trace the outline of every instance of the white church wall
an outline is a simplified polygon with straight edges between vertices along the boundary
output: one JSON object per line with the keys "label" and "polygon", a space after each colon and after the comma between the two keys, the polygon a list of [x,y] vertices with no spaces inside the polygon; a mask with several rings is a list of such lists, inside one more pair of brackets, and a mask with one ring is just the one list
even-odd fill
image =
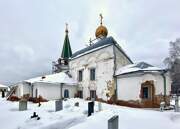
{"label": "white church wall", "polygon": [[[159,74],[144,74],[146,75],[137,76],[139,75],[127,77],[118,77],[117,82],[118,91],[117,89],[118,99],[123,100],[127,100],[125,101],[132,100],[136,100],[140,99],[140,93],[141,85],[143,82],[152,80],[154,81],[155,91],[155,95],[165,94],[164,93],[164,81],[161,75]],[[166,92],[168,96],[171,90],[171,84],[169,76],[167,76],[166,83]]]}
{"label": "white church wall", "polygon": [[[37,96],[41,95],[44,98],[50,100],[60,99],[61,97],[61,88],[60,84],[56,84],[44,83],[34,83],[33,90],[33,97],[36,97],[36,90],[37,88],[38,92]],[[62,97],[64,97],[64,90],[66,90],[66,88],[69,92],[69,96],[70,98],[74,98],[74,96],[77,91],[77,86],[72,86],[63,84],[62,89]]]}
{"label": "white church wall", "polygon": [[74,96],[77,92],[77,86],[75,86],[63,85],[62,91],[62,95],[64,98],[64,91],[67,90],[69,91],[69,98],[74,98]]}
{"label": "white church wall", "polygon": [[112,59],[108,59],[110,60],[104,60],[98,63],[97,68],[98,66],[97,73],[98,74],[96,84],[98,88],[97,90],[97,94],[98,98],[103,98],[105,100],[107,99],[106,95],[105,90],[107,87],[107,83],[108,81],[112,81],[113,79],[113,74],[114,70],[113,72],[114,60]]}
{"label": "white church wall", "polygon": [[14,95],[20,98],[23,94],[23,87],[22,83],[19,83],[14,86],[17,86],[17,88]]}
{"label": "white church wall", "polygon": [[20,82],[14,86],[17,86],[17,88],[15,92],[15,96],[19,97],[19,98],[23,96],[25,94],[31,94],[30,87],[29,85],[23,82]]}
{"label": "white church wall", "polygon": [[[113,46],[109,46],[104,48],[93,52],[78,58],[70,61],[70,71],[74,79],[78,80],[78,72],[79,70],[83,70],[83,81],[81,82],[79,82],[79,89],[83,89],[83,97],[86,98],[90,96],[90,89],[95,89],[98,97],[102,97],[105,99],[106,99],[105,94],[103,91],[106,87],[106,80],[112,80],[113,78],[114,57],[113,52]],[[95,68],[96,70],[96,77],[95,81],[90,81],[90,68]]]}
{"label": "white church wall", "polygon": [[32,88],[29,84],[25,83],[22,83],[23,87],[23,94],[22,92],[23,95],[28,94],[31,96],[32,95],[31,91],[32,92],[31,88]]}
{"label": "white church wall", "polygon": [[123,100],[127,101],[132,100],[138,100],[139,98],[140,91],[141,87],[141,77],[127,77],[119,78],[118,76],[117,81],[117,96],[119,100]]}
{"label": "white church wall", "polygon": [[33,97],[36,97],[36,88],[38,92],[37,95],[37,96],[41,95],[42,97],[49,100],[60,99],[61,95],[61,91],[60,93],[61,90],[60,85],[47,83],[34,83],[33,90]]}
{"label": "white church wall", "polygon": [[116,55],[116,63],[117,69],[118,69],[126,65],[131,64],[131,63],[127,58],[127,57],[123,55],[123,53],[119,51],[117,47],[114,47],[114,48]]}

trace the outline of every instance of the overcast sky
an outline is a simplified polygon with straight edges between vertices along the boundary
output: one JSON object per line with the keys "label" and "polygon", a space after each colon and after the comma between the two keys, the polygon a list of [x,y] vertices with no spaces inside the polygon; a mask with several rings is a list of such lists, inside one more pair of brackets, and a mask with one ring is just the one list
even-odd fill
{"label": "overcast sky", "polygon": [[168,54],[169,41],[173,41],[180,36],[180,0],[77,0],[10,0],[0,0],[0,83],[7,84],[13,83],[39,75],[51,73],[52,67],[52,62],[60,56],[65,34],[64,32],[65,28],[65,22],[69,23],[69,34],[71,45],[73,52],[82,48],[83,48],[91,36],[93,40],[95,31],[99,23],[99,13],[102,13],[104,17],[104,25],[108,28],[109,36],[113,36],[115,39],[126,52],[134,62],[145,61],[151,64],[159,66],[163,66],[163,60]]}

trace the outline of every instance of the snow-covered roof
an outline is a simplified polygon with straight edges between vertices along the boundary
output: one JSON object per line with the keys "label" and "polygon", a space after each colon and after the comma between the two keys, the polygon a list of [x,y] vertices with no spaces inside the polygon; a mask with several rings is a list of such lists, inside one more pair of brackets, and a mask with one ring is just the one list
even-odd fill
{"label": "snow-covered roof", "polygon": [[136,63],[128,65],[118,69],[116,72],[116,75],[121,75],[130,73],[139,72],[149,72],[160,71],[164,70],[164,69],[156,67],[144,62],[138,62],[140,63]]}
{"label": "snow-covered roof", "polygon": [[24,80],[24,82],[33,83],[39,82],[50,83],[63,83],[71,85],[76,85],[77,83],[77,81],[76,81],[67,74],[63,72],[59,72],[61,73],[49,74],[51,75],[46,75],[39,77],[33,78],[28,80]]}
{"label": "snow-covered roof", "polygon": [[8,89],[8,86],[1,84],[0,83],[0,88],[3,88]]}
{"label": "snow-covered roof", "polygon": [[111,45],[115,45],[118,49],[119,50],[120,50],[125,57],[131,62],[132,62],[131,60],[124,51],[118,44],[114,39],[114,38],[110,36],[111,37],[107,37],[100,40],[93,44],[78,51],[72,54],[71,59],[72,60],[78,58],[82,56],[90,53],[103,48]]}

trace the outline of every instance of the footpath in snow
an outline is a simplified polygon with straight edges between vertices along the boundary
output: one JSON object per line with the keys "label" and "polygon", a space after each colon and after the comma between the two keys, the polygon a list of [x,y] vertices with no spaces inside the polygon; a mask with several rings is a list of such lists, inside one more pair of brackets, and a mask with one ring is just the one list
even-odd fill
{"label": "footpath in snow", "polygon": [[[55,101],[51,101],[42,103],[41,107],[38,107],[38,104],[28,103],[28,111],[18,111],[18,102],[11,102],[4,99],[0,98],[0,129],[107,129],[107,121],[114,115],[119,115],[119,129],[180,129],[180,113],[171,112],[171,111],[166,112],[162,112],[149,110],[138,109],[118,106],[113,105],[103,104],[102,105],[103,110],[100,112],[98,112],[98,103],[95,103],[95,112],[92,116],[88,117],[87,116],[88,101],[85,101],[81,99],[70,99],[63,102],[63,110],[61,111],[55,112]],[[34,113],[32,112],[36,112],[42,118],[39,120],[29,118]],[[74,106],[75,102],[79,102],[79,107]]]}

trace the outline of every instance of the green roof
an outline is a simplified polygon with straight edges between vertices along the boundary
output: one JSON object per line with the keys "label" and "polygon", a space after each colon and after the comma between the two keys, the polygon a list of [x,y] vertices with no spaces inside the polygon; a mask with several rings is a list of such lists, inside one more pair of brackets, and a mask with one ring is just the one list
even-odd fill
{"label": "green roof", "polygon": [[61,57],[61,58],[68,59],[72,56],[72,52],[69,39],[68,34],[69,33],[66,33],[64,43],[62,52]]}

